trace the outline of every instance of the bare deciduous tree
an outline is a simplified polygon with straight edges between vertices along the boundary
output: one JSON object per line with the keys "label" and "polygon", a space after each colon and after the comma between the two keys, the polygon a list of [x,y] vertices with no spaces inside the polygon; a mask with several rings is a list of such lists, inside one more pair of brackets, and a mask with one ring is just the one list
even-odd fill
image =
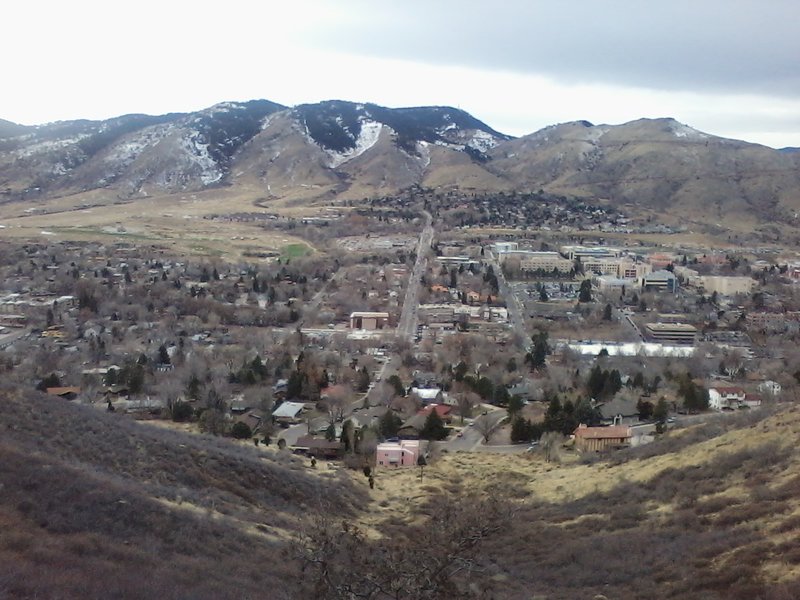
{"label": "bare deciduous tree", "polygon": [[303,572],[307,596],[322,600],[383,599],[427,599],[474,598],[487,591],[477,591],[470,576],[480,570],[479,549],[482,542],[509,525],[515,512],[512,506],[496,497],[475,495],[452,502],[432,502],[429,521],[419,527],[415,527],[404,537],[395,537],[390,543],[374,541],[360,528],[346,521],[336,521],[323,506],[315,512],[312,521],[295,539],[290,551],[292,557],[298,561]]}
{"label": "bare deciduous tree", "polygon": [[484,414],[474,421],[474,428],[483,436],[484,443],[488,443],[492,435],[500,427],[501,420],[488,414]]}

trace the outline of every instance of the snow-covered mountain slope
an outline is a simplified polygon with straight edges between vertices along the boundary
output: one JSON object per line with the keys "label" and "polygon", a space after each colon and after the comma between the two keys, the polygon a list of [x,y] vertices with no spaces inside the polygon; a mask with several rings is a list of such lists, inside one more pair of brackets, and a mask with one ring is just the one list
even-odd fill
{"label": "snow-covered mountain slope", "polygon": [[800,154],[713,136],[668,118],[642,119],[619,125],[594,125],[583,120],[555,125],[516,139],[502,134],[462,110],[449,107],[386,108],[374,104],[332,101],[286,107],[264,100],[245,102],[225,102],[194,113],[156,116],[128,115],[105,121],[71,121],[28,127],[0,120],[0,202],[50,198],[99,191],[111,198],[130,198],[238,186],[260,202],[274,198],[361,198],[395,193],[411,187],[476,192],[540,190],[662,209],[688,210],[697,207],[715,219],[729,205],[766,219],[779,214],[781,208],[800,210]]}

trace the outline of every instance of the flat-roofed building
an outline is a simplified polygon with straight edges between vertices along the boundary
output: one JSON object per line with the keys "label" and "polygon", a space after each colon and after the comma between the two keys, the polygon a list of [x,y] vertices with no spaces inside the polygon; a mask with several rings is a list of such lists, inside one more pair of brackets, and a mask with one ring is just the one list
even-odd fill
{"label": "flat-roofed building", "polygon": [[616,292],[624,294],[626,289],[632,284],[629,280],[623,279],[610,275],[603,275],[593,277],[593,283],[601,293],[609,293]]}
{"label": "flat-roofed building", "polygon": [[599,246],[578,246],[569,245],[560,247],[560,252],[563,256],[572,261],[579,257],[583,261],[586,259],[591,259],[614,258],[618,257],[621,253],[619,249]]}
{"label": "flat-roofed building", "polygon": [[682,323],[659,323],[649,323],[645,325],[645,329],[649,337],[656,341],[679,344],[694,344],[697,337],[697,328],[693,325]]}
{"label": "flat-roofed building", "polygon": [[584,273],[588,275],[590,274],[609,275],[616,277],[620,276],[619,275],[621,260],[613,258],[611,259],[586,257],[588,258],[581,258],[581,263]]}
{"label": "flat-roofed building", "polygon": [[520,260],[520,269],[523,271],[533,272],[540,271],[549,273],[556,271],[563,273],[569,273],[573,268],[573,262],[563,257],[556,252],[546,252],[530,252],[525,254]]}
{"label": "flat-roofed building", "polygon": [[629,260],[622,260],[619,264],[619,269],[617,275],[617,277],[625,279],[640,279],[651,272],[652,272],[652,266],[648,263]]}
{"label": "flat-roofed building", "polygon": [[357,311],[350,314],[350,329],[377,330],[389,327],[389,314],[386,312],[365,312]]}
{"label": "flat-roofed building", "polygon": [[750,294],[756,282],[751,277],[739,276],[702,276],[700,279],[700,284],[708,294],[716,292],[718,294],[726,296],[731,296],[739,294]]}
{"label": "flat-roofed building", "polygon": [[496,242],[491,245],[491,249],[498,254],[502,254],[518,250],[518,242],[503,241],[501,242]]}
{"label": "flat-roofed building", "polygon": [[376,466],[391,467],[416,466],[419,457],[421,453],[420,440],[401,440],[396,442],[384,442],[377,445],[376,452]]}
{"label": "flat-roofed building", "polygon": [[646,291],[666,291],[672,293],[676,292],[678,285],[677,278],[672,272],[665,270],[659,270],[645,275],[642,279],[642,289]]}
{"label": "flat-roofed building", "polygon": [[454,310],[456,305],[450,304],[424,304],[419,306],[419,312],[420,320],[427,324],[432,323],[452,323],[455,319],[455,315]]}

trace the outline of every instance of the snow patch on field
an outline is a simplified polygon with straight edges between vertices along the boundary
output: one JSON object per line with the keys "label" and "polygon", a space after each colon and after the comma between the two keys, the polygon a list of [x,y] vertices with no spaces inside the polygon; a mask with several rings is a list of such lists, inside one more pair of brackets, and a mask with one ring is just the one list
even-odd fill
{"label": "snow patch on field", "polygon": [[359,134],[355,141],[355,147],[342,152],[338,152],[325,150],[329,157],[329,167],[335,168],[359,156],[376,144],[383,129],[384,125],[381,123],[369,120],[361,121],[361,129]]}

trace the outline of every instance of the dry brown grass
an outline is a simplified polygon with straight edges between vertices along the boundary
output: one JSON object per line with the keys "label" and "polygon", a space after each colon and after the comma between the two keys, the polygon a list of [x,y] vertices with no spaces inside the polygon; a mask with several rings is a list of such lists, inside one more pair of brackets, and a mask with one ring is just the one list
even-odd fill
{"label": "dry brown grass", "polygon": [[[192,255],[223,257],[228,260],[237,260],[249,252],[279,251],[289,244],[309,244],[305,240],[281,231],[268,231],[252,223],[212,221],[203,217],[218,214],[269,212],[298,216],[317,214],[320,207],[305,202],[302,208],[286,206],[288,199],[265,204],[266,208],[256,206],[259,191],[235,188],[121,201],[110,192],[94,192],[47,201],[47,213],[24,213],[25,209],[35,205],[16,203],[0,205],[0,222],[7,226],[3,231],[4,236],[26,239],[126,241],[168,248],[174,252]],[[41,231],[49,231],[54,235],[43,235]]]}
{"label": "dry brown grass", "polygon": [[399,522],[418,523],[421,512],[429,502],[458,502],[459,490],[480,490],[509,498],[524,507],[513,532],[493,542],[485,553],[486,564],[503,567],[504,598],[529,598],[532,591],[550,598],[590,597],[599,592],[615,598],[793,598],[800,588],[800,555],[793,544],[800,527],[800,458],[794,443],[800,433],[800,407],[787,407],[770,417],[768,413],[724,427],[696,428],[663,445],[663,455],[653,446],[639,457],[634,453],[621,461],[586,464],[567,451],[559,465],[547,464],[538,455],[448,454],[425,469],[424,479],[419,481],[419,469],[379,470],[373,505],[360,518],[374,530],[392,529]]}

